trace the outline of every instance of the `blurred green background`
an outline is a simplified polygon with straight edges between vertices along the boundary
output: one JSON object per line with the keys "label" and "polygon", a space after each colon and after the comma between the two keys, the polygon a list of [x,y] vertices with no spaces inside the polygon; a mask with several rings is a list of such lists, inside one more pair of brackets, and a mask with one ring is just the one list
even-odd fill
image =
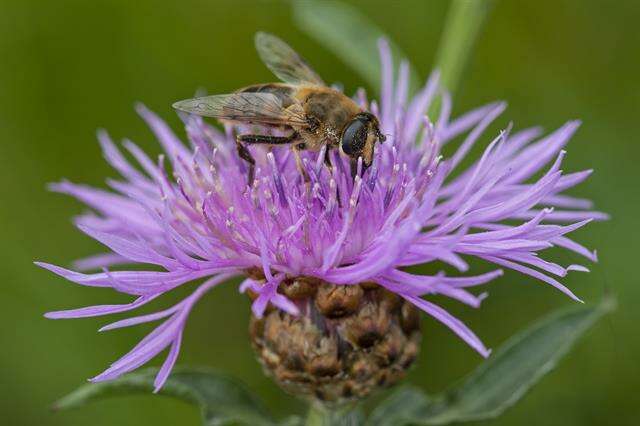
{"label": "blurred green background", "polygon": [[[215,93],[272,78],[253,50],[252,39],[255,30],[273,31],[300,49],[328,81],[342,81],[350,94],[362,81],[330,53],[294,26],[287,2],[251,1],[50,0],[1,0],[0,7],[0,97],[1,272],[0,303],[0,423],[8,425],[197,425],[198,413],[190,406],[159,397],[145,396],[110,400],[71,412],[50,413],[47,405],[105,368],[149,331],[142,326],[101,335],[95,331],[106,320],[49,321],[42,317],[44,311],[127,300],[111,291],[78,287],[32,265],[34,258],[67,265],[74,259],[100,251],[99,245],[72,228],[70,218],[84,209],[76,201],[46,191],[45,184],[63,178],[98,185],[114,173],[104,162],[94,137],[96,128],[105,126],[115,138],[130,137],[154,155],[160,150],[132,107],[135,101],[143,101],[178,129],[179,121],[169,107],[172,101],[190,96],[200,85]],[[638,219],[640,211],[638,130],[640,57],[639,1],[569,0],[504,1],[497,2],[479,39],[455,99],[456,114],[488,101],[505,98],[510,105],[499,126],[513,120],[518,128],[539,124],[549,131],[569,119],[581,118],[585,123],[569,145],[565,170],[596,169],[595,175],[572,193],[595,199],[597,207],[612,214],[611,222],[592,225],[574,235],[578,240],[599,250],[600,263],[592,266],[592,274],[573,273],[563,280],[584,300],[594,303],[608,287],[619,295],[619,310],[593,328],[559,367],[495,425],[570,425],[637,424],[640,407],[640,340],[638,336],[640,289],[635,264],[639,250]],[[231,284],[218,288],[201,301],[190,318],[179,363],[211,365],[239,376],[280,414],[302,411],[302,404],[281,393],[260,371],[247,340],[248,303]],[[475,329],[488,346],[496,347],[510,334],[547,312],[572,302],[549,287],[511,272],[488,287],[491,295],[480,311],[446,304]],[[355,5],[396,40],[424,76],[429,73],[449,1],[352,0]],[[442,389],[481,362],[478,356],[444,327],[425,318],[423,352],[409,380],[433,392]],[[561,253],[555,259],[568,264],[581,259]]]}

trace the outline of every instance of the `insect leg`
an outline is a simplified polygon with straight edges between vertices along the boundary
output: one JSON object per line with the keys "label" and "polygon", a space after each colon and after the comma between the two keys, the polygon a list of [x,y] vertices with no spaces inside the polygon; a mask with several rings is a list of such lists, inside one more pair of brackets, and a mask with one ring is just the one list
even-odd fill
{"label": "insect leg", "polygon": [[324,163],[328,170],[331,175],[333,172],[333,166],[330,155],[330,150],[328,146],[325,150],[324,157]]}
{"label": "insect leg", "polygon": [[244,144],[242,142],[242,136],[237,136],[236,141],[237,151],[239,156],[248,163],[248,169],[249,167],[248,176],[248,183],[250,186],[253,184],[255,169],[255,160]]}
{"label": "insect leg", "polygon": [[237,135],[236,142],[239,156],[249,163],[249,169],[248,178],[249,186],[253,184],[255,169],[255,160],[245,145],[256,144],[277,145],[290,144],[299,137],[297,133],[293,133],[292,135],[288,136],[253,135],[249,134],[245,135]]}
{"label": "insect leg", "polygon": [[292,146],[293,152],[297,167],[302,176],[306,186],[309,187],[310,185],[310,178],[303,164],[302,160],[300,156],[300,151],[306,149],[306,145],[304,143],[300,143]]}
{"label": "insect leg", "polygon": [[298,138],[297,132],[289,136],[281,136],[259,135],[242,135],[238,136],[238,140],[243,143],[248,144],[255,144],[278,145],[289,144]]}
{"label": "insect leg", "polygon": [[358,164],[358,159],[356,158],[351,158],[350,161],[350,168],[352,180],[353,178],[354,180],[357,174]]}

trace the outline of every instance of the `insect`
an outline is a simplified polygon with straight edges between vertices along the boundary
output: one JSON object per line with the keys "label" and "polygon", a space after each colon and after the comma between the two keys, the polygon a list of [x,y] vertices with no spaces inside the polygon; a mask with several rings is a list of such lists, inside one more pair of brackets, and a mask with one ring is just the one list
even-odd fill
{"label": "insect", "polygon": [[284,129],[287,136],[279,136],[260,134],[241,134],[236,137],[238,155],[249,164],[248,181],[252,185],[254,177],[255,160],[246,146],[257,144],[270,146],[291,145],[297,166],[305,182],[309,182],[309,177],[302,165],[300,150],[318,151],[326,145],[324,162],[331,169],[329,149],[337,149],[350,158],[352,176],[356,172],[358,158],[362,158],[363,168],[371,166],[376,141],[384,142],[386,138],[381,132],[379,121],[375,115],[361,108],[351,99],[339,91],[326,86],[324,82],[290,46],[276,36],[260,32],[255,36],[255,43],[259,56],[266,65],[283,83],[256,84],[240,89],[235,93],[200,97],[177,102],[172,106],[179,110],[198,115],[216,118],[223,122],[253,124],[266,128]]}

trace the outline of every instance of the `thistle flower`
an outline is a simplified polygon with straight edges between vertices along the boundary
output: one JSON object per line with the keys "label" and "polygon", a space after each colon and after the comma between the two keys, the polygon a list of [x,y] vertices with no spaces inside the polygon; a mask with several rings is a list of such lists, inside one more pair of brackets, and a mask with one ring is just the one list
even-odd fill
{"label": "thistle flower", "polygon": [[[236,154],[234,140],[241,128],[227,127],[223,133],[195,116],[183,116],[189,145],[184,145],[161,119],[141,105],[138,109],[166,152],[155,162],[129,140],[123,144],[141,168],[133,167],[104,131],[98,135],[106,159],[122,176],[122,180],[107,180],[110,191],[64,182],[52,185],[53,190],[74,196],[94,210],[74,220],[79,229],[111,249],[108,253],[77,261],[75,270],[102,270],[85,274],[46,263],[37,264],[71,281],[85,286],[108,287],[135,297],[129,304],[94,306],[45,314],[53,319],[101,316],[135,310],[179,286],[192,286],[193,293],[169,309],[113,322],[100,330],[108,330],[155,321],[163,321],[134,348],[91,381],[110,380],[138,368],[168,348],[168,354],[154,384],[160,390],[178,357],[184,326],[195,303],[210,289],[236,276],[246,276],[239,289],[252,297],[251,340],[265,369],[285,388],[329,402],[367,394],[375,387],[397,381],[416,356],[420,336],[417,309],[442,322],[485,358],[491,353],[468,326],[428,299],[438,293],[477,309],[487,294],[470,291],[501,276],[502,268],[478,275],[467,275],[469,256],[537,278],[578,301],[578,297],[555,278],[573,271],[588,271],[581,265],[562,266],[542,258],[544,250],[557,245],[595,262],[596,254],[568,238],[566,234],[606,215],[591,210],[591,202],[562,194],[591,175],[591,170],[565,174],[561,169],[565,146],[579,125],[574,120],[543,137],[538,127],[513,132],[510,125],[489,142],[480,158],[463,171],[459,165],[505,108],[503,103],[491,103],[451,120],[451,97],[439,87],[437,72],[414,98],[407,101],[408,67],[402,63],[395,81],[389,48],[381,41],[382,85],[380,104],[368,101],[364,91],[357,92],[356,101],[378,116],[388,141],[377,146],[373,166],[352,178],[348,161],[332,151],[333,170],[323,166],[324,153],[303,153],[303,164],[312,182],[305,185],[287,148],[253,149],[258,164],[254,185],[246,185],[246,165]],[[405,268],[429,263],[452,265],[460,274],[418,275]],[[425,114],[437,96],[442,97],[439,115],[433,123]],[[459,137],[463,137],[452,156],[443,158],[441,149]]]}

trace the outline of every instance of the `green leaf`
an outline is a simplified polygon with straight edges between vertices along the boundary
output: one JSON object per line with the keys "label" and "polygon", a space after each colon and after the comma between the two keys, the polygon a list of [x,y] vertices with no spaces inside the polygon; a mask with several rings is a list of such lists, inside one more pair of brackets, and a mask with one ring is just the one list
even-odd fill
{"label": "green leaf", "polygon": [[[228,376],[203,368],[176,368],[169,378],[159,394],[180,399],[199,407],[202,414],[203,425],[209,426],[218,425],[274,425],[275,423],[260,402],[238,381]],[[114,396],[122,396],[140,394],[150,395],[154,388],[153,382],[158,369],[152,368],[129,374],[113,381],[85,385],[59,400],[53,406],[53,410],[60,410],[80,407],[90,402]],[[287,425],[297,424],[294,419],[289,419]]]}
{"label": "green leaf", "polygon": [[492,1],[488,0],[453,0],[448,12],[443,33],[441,37],[436,58],[436,69],[440,70],[442,85],[451,92],[455,92],[467,61],[470,56],[477,37],[491,5]]}
{"label": "green leaf", "polygon": [[512,337],[458,386],[451,389],[443,395],[431,400],[415,389],[400,389],[385,401],[372,413],[369,424],[377,426],[418,425],[431,425],[492,418],[497,417],[521,398],[531,387],[556,366],[557,362],[566,354],[580,336],[603,315],[616,307],[613,298],[605,297],[601,303],[593,307],[580,306],[559,311],[539,321],[529,328]]}
{"label": "green leaf", "polygon": [[[406,57],[399,48],[385,35],[383,31],[372,22],[357,9],[349,5],[336,1],[306,1],[292,3],[294,14],[294,19],[299,28],[335,54],[364,78],[372,89],[379,91],[381,78],[379,54],[377,44],[379,39],[383,37],[388,40],[395,60]],[[418,86],[418,78],[414,68],[409,65],[409,94],[414,93]]]}

